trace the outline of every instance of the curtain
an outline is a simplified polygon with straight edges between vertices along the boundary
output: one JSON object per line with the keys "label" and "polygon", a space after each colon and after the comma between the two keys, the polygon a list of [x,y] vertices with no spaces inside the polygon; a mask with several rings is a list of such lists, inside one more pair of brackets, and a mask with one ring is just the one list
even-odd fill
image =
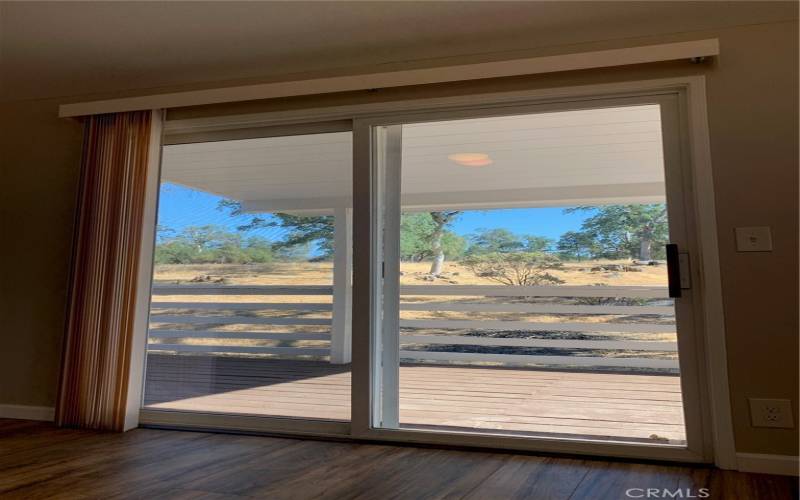
{"label": "curtain", "polygon": [[83,150],[72,265],[69,287],[69,298],[59,391],[56,407],[56,424],[64,426],[117,431],[123,430],[132,344],[139,252],[144,207],[152,110],[91,116],[85,119]]}

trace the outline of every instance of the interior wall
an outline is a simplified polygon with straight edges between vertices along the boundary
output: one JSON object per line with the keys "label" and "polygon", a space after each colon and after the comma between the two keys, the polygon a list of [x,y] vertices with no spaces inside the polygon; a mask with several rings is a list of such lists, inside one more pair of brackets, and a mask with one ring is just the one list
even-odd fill
{"label": "interior wall", "polygon": [[[627,40],[625,44],[631,45],[713,37],[720,38],[721,56],[710,64],[689,65],[684,62],[454,84],[305,98],[295,98],[256,103],[188,108],[169,112],[171,119],[233,112],[256,111],[405,98],[648,79],[700,73],[707,77],[709,116],[731,393],[737,450],[741,452],[797,455],[799,431],[750,427],[747,397],[790,398],[798,421],[798,146],[798,25],[796,21],[735,27],[719,30]],[[14,234],[12,244],[2,246],[0,262],[14,263],[6,268],[0,300],[4,308],[3,345],[12,347],[0,350],[0,380],[15,382],[0,384],[0,403],[53,405],[65,304],[65,287],[80,148],[80,127],[74,122],[57,119],[56,101],[28,101],[4,105],[0,123],[9,136],[4,138],[3,163],[15,192],[3,198],[4,234]],[[772,228],[774,249],[771,253],[737,253],[734,244],[734,226],[767,225]],[[63,101],[80,100],[73,96]]]}
{"label": "interior wall", "polygon": [[57,119],[57,100],[32,101],[0,104],[0,184],[2,188],[0,202],[0,318],[0,405],[7,404],[53,407],[55,400],[62,343],[77,187],[79,175],[82,128],[78,121]]}

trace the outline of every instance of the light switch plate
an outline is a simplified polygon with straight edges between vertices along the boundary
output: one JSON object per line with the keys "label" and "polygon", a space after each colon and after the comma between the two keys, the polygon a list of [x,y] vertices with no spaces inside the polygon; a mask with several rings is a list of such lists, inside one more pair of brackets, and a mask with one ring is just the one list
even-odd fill
{"label": "light switch plate", "polygon": [[757,427],[790,428],[794,427],[791,403],[789,399],[770,399],[750,398],[749,400],[752,426]]}
{"label": "light switch plate", "polygon": [[735,228],[737,252],[763,252],[772,251],[772,246],[771,231],[769,226],[757,226],[753,227],[739,227]]}

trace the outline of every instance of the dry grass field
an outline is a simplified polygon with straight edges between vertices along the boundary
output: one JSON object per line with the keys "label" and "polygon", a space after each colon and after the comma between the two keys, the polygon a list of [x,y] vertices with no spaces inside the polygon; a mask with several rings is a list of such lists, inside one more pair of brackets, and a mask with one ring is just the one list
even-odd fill
{"label": "dry grass field", "polygon": [[[154,277],[155,283],[185,283],[203,276],[208,276],[212,281],[221,280],[224,284],[239,285],[328,285],[332,283],[333,266],[331,262],[293,262],[287,263],[253,264],[248,265],[202,264],[156,265]],[[554,270],[549,272],[563,280],[565,285],[592,285],[600,283],[611,286],[633,286],[637,285],[658,286],[666,286],[667,281],[666,268],[663,264],[652,266],[631,266],[639,272],[619,271],[591,271],[592,268],[611,265],[630,266],[632,262],[625,260],[590,260],[592,261],[566,262],[561,270]],[[427,284],[496,285],[500,284],[487,278],[477,276],[468,269],[456,262],[445,262],[442,277],[432,282],[425,279],[431,265],[426,262],[417,263],[405,262],[401,264],[401,285]]]}
{"label": "dry grass field", "polygon": [[[565,332],[558,329],[558,323],[622,323],[673,324],[674,317],[607,314],[556,314],[513,312],[401,311],[401,320],[493,320],[553,323],[553,331],[454,329],[416,329],[403,331],[417,335],[458,335],[530,339],[675,341],[675,333],[597,332]],[[332,281],[332,262],[311,263],[299,262],[250,265],[161,265],[156,267],[154,279],[156,284],[290,285],[330,285]],[[550,271],[568,285],[588,285],[631,286],[635,285],[666,286],[666,269],[664,265],[634,266],[628,261],[583,261],[565,263],[563,269]],[[413,344],[403,345],[406,350],[434,350],[456,352],[492,352],[498,354],[552,354],[574,356],[634,357],[674,359],[677,353],[669,352],[581,349],[558,349],[507,347],[484,347]],[[479,277],[458,263],[446,263],[442,275],[432,280],[428,273],[429,263],[402,263],[401,268],[401,285],[502,285],[484,277]],[[272,303],[331,303],[331,295],[291,295],[266,297],[250,295],[160,295],[153,298],[159,302]],[[177,324],[158,323],[158,316],[153,316],[152,328],[212,330],[219,332],[254,332],[321,333],[329,331],[329,325],[215,324],[212,317],[207,323],[181,326]],[[330,319],[330,312],[320,311],[267,310],[257,311],[217,311],[163,308],[159,312],[168,314],[191,315],[198,312],[216,317],[237,316]],[[403,303],[460,302],[493,304],[518,302],[581,304],[580,299],[440,296],[403,296]],[[327,340],[260,340],[231,338],[223,340],[226,346],[328,347]],[[169,342],[192,345],[213,345],[221,343],[219,339],[184,338]],[[597,268],[619,266],[613,271]],[[669,301],[660,301],[657,305],[669,305]]]}

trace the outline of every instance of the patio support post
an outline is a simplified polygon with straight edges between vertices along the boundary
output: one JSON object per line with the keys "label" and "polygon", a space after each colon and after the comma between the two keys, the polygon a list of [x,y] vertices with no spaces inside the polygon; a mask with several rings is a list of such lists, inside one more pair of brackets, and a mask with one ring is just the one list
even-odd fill
{"label": "patio support post", "polygon": [[352,208],[338,207],[334,209],[334,242],[333,275],[333,311],[330,350],[330,362],[334,364],[346,364],[351,362],[351,314],[352,292]]}

